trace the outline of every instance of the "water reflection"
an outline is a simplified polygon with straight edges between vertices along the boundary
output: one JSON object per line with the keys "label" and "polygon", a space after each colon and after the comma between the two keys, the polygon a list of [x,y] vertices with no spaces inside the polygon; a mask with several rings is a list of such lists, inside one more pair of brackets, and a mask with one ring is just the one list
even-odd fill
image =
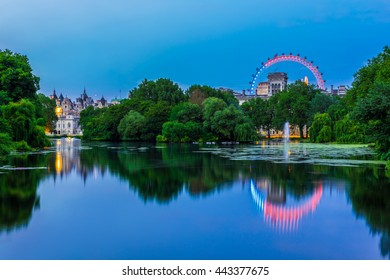
{"label": "water reflection", "polygon": [[[27,227],[33,216],[34,211],[40,209],[40,198],[37,191],[41,181],[45,179],[52,180],[54,185],[58,179],[74,176],[82,178],[84,182],[103,178],[106,174],[128,182],[129,190],[146,203],[168,204],[179,199],[184,193],[195,199],[214,196],[218,198],[218,193],[235,187],[238,183],[248,189],[248,204],[253,199],[261,212],[264,220],[269,227],[279,232],[299,231],[302,221],[317,210],[326,191],[330,192],[336,187],[340,192],[345,192],[356,216],[365,220],[373,235],[380,235],[380,250],[383,256],[390,257],[390,185],[381,168],[365,165],[357,167],[345,166],[331,166],[308,164],[292,164],[290,159],[283,163],[259,160],[249,160],[247,154],[282,148],[285,160],[290,158],[291,150],[282,143],[262,145],[259,150],[250,146],[230,147],[217,150],[213,148],[184,145],[150,145],[94,143],[82,143],[77,139],[59,139],[52,150],[39,154],[19,155],[10,157],[0,165],[0,203],[0,232],[10,232]],[[244,150],[247,158],[240,160],[231,160],[234,153],[239,153]],[[299,153],[307,157],[305,146],[301,146]],[[24,167],[33,169],[12,170],[12,167]],[[228,154],[229,160],[224,156]]]}
{"label": "water reflection", "polygon": [[300,199],[292,202],[287,200],[286,190],[282,187],[272,185],[272,184],[269,178],[260,178],[255,182],[252,178],[251,183],[251,191],[252,197],[259,209],[263,214],[264,220],[274,228],[281,232],[297,230],[299,222],[304,216],[314,212],[319,204],[323,194],[323,185],[322,181],[316,182],[314,192],[308,198]]}

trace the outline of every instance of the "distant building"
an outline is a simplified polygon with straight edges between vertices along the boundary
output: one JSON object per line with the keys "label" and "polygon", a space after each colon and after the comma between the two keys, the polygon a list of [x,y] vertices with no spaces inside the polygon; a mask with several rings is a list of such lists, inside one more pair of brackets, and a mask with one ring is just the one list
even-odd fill
{"label": "distant building", "polygon": [[281,72],[276,72],[268,74],[268,95],[270,96],[275,94],[285,89],[287,85],[288,77],[287,78],[287,73]]}
{"label": "distant building", "polygon": [[111,105],[117,105],[121,103],[122,99],[115,98],[111,100]]}
{"label": "distant building", "polygon": [[341,95],[342,96],[346,94],[347,90],[346,86],[345,85],[341,85],[339,86],[338,87],[338,95]]}
{"label": "distant building", "polygon": [[267,82],[260,82],[258,85],[256,92],[256,95],[259,96],[266,96],[268,95],[269,87],[269,83]]}
{"label": "distant building", "polygon": [[336,90],[335,88],[334,90],[334,86],[332,84],[329,92],[328,90],[327,93],[334,95],[344,96],[346,93],[348,89],[347,86],[343,85],[339,85]]}
{"label": "distant building", "polygon": [[82,131],[79,125],[79,119],[80,119],[79,115],[72,114],[69,114],[65,115],[61,115],[58,119],[57,123],[56,124],[55,134],[62,135],[82,135]]}
{"label": "distant building", "polygon": [[106,99],[104,99],[103,95],[102,98],[100,100],[96,100],[95,106],[98,108],[108,107],[108,103]]}
{"label": "distant building", "polygon": [[53,92],[49,97],[56,101],[56,107],[55,112],[58,118],[55,128],[53,133],[59,135],[81,135],[82,131],[79,125],[80,113],[82,110],[89,106],[94,106],[94,102],[92,98],[88,96],[85,89],[84,90],[80,97],[76,99],[76,102],[73,102],[69,97],[64,97],[62,93],[58,97],[55,90]]}

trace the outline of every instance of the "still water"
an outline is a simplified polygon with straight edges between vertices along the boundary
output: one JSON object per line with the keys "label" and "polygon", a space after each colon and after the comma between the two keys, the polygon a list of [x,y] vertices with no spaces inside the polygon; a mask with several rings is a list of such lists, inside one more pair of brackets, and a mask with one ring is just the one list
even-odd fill
{"label": "still water", "polygon": [[62,139],[57,141],[52,149],[40,153],[12,155],[0,163],[0,259],[388,259],[390,255],[390,180],[385,176],[383,163],[371,160],[373,151],[365,147],[272,142],[263,142],[256,145],[223,146],[207,145],[152,145],[140,144],[84,143],[76,139]]}

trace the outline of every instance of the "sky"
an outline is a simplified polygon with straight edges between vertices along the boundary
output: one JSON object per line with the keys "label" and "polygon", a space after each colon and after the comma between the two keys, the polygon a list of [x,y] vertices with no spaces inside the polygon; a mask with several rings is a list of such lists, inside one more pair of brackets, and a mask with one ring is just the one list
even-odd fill
{"label": "sky", "polygon": [[[238,92],[249,88],[252,75],[262,62],[278,53],[298,53],[315,62],[326,81],[325,86],[350,85],[357,70],[382,51],[384,46],[390,45],[390,0],[239,0],[66,0],[0,0],[0,50],[8,49],[28,56],[35,75],[40,76],[40,92],[49,95],[54,90],[72,98],[78,97],[85,87],[90,96],[97,98],[103,96],[107,99],[127,97],[128,92],[145,79],[169,78],[184,89],[196,84],[230,88]],[[298,76],[306,70],[295,64],[292,70]],[[283,71],[283,65],[277,64],[274,71]],[[309,77],[309,81],[315,83],[314,77]]]}

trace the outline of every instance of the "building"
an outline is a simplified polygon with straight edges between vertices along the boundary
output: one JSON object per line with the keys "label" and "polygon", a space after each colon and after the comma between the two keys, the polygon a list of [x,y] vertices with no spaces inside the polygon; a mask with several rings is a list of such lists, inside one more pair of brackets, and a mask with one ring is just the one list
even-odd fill
{"label": "building", "polygon": [[115,98],[111,100],[111,105],[117,105],[121,103],[122,99]]}
{"label": "building", "polygon": [[288,77],[287,78],[287,73],[281,72],[275,72],[273,73],[269,73],[268,76],[268,95],[271,96],[285,89],[287,85]]}
{"label": "building", "polygon": [[79,119],[80,119],[79,115],[75,115],[74,113],[70,114],[71,113],[64,115],[63,113],[59,118],[58,116],[58,120],[56,124],[55,134],[60,135],[82,135],[82,131],[80,126],[79,125]]}
{"label": "building", "polygon": [[334,87],[335,86],[331,85],[330,91],[326,92],[333,95],[335,95],[344,96],[346,93],[348,89],[348,87],[344,85],[340,85],[336,88],[338,89],[334,89]]}
{"label": "building", "polygon": [[106,99],[102,96],[103,97],[99,100],[96,100],[95,107],[99,108],[108,107],[109,105]]}
{"label": "building", "polygon": [[259,96],[266,96],[268,95],[269,87],[269,83],[267,82],[260,82],[258,85],[256,92],[256,95]]}
{"label": "building", "polygon": [[60,135],[82,135],[82,131],[80,125],[79,127],[80,112],[84,109],[89,106],[94,106],[94,102],[92,98],[88,96],[85,89],[79,98],[76,99],[76,102],[73,102],[69,97],[64,97],[62,93],[58,97],[55,90],[54,90],[52,95],[48,96],[56,101],[56,107],[55,111],[58,118],[53,134]]}

